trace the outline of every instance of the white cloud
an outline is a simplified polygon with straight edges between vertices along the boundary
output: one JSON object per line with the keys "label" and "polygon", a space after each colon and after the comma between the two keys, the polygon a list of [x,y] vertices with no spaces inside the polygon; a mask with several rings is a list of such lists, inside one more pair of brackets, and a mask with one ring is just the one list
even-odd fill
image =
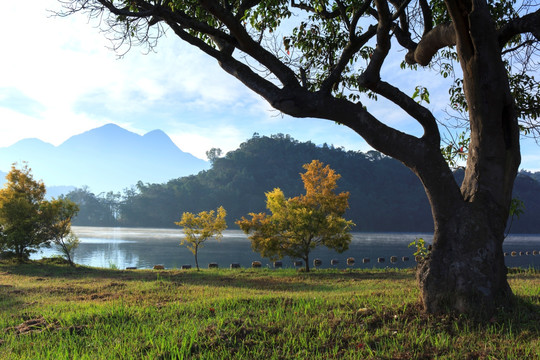
{"label": "white cloud", "polygon": [[[0,107],[0,119],[2,119],[0,126],[2,133],[0,140],[0,147],[4,147],[9,146],[23,138],[38,138],[54,145],[58,145],[75,134],[81,133],[89,129],[98,127],[103,125],[108,121],[101,121],[70,113],[67,114],[72,121],[59,123],[53,120],[67,115],[60,110],[52,109],[48,110],[39,117],[25,115],[19,112]],[[10,124],[17,124],[17,126],[10,126]]]}
{"label": "white cloud", "polygon": [[190,126],[185,124],[186,126],[180,131],[169,134],[171,138],[179,148],[201,159],[207,160],[206,152],[212,148],[220,148],[225,155],[228,151],[237,149],[240,143],[246,140],[246,135],[236,127],[223,125],[210,128],[206,128],[194,126]]}
{"label": "white cloud", "polygon": [[[107,47],[109,43],[101,32],[80,13],[66,18],[50,17],[47,9],[60,10],[60,3],[55,0],[30,0],[26,2],[9,2],[3,6],[4,17],[0,25],[0,32],[15,35],[3,37],[3,47],[11,51],[0,59],[0,88],[15,92],[42,106],[41,112],[28,117],[23,109],[0,108],[3,115],[0,124],[0,146],[6,146],[22,138],[37,135],[44,140],[54,143],[62,142],[68,136],[109,122],[126,123],[142,132],[163,126],[151,117],[155,111],[178,115],[185,110],[196,110],[208,113],[217,110],[256,115],[260,110],[262,101],[231,76],[220,69],[216,62],[172,36],[162,38],[156,53],[142,54],[140,49],[134,48],[121,59]],[[25,24],[21,23],[18,14],[25,14]],[[138,114],[146,116],[143,120],[137,119]]]}
{"label": "white cloud", "polygon": [[[47,9],[61,10],[59,0],[29,0],[24,2],[11,0],[2,5],[3,17],[0,27],[0,32],[7,35],[2,38],[3,55],[0,59],[0,146],[7,146],[23,138],[36,137],[56,145],[73,135],[112,122],[140,134],[159,128],[167,132],[182,149],[204,159],[206,151],[216,146],[226,151],[234,149],[255,132],[265,135],[287,132],[300,141],[310,140],[319,144],[325,142],[350,149],[370,149],[354,131],[325,121],[312,119],[292,119],[271,110],[269,104],[219,67],[216,61],[192,47],[182,42],[170,31],[160,40],[155,53],[143,54],[140,48],[134,48],[121,59],[107,47],[111,45],[97,27],[95,22],[88,23],[85,14],[78,14],[65,18],[51,17]],[[399,52],[384,68],[382,78],[405,87],[404,92],[411,95],[416,85],[427,84],[431,94],[431,104],[426,106],[440,116],[448,100],[448,81],[424,71],[400,71],[396,78],[396,68],[405,54]],[[403,131],[421,136],[422,128],[399,108],[382,101],[377,103],[367,102],[369,110],[382,121]],[[523,156],[524,164],[540,163],[539,159],[533,155]],[[22,101],[10,103],[12,94],[17,94]]]}

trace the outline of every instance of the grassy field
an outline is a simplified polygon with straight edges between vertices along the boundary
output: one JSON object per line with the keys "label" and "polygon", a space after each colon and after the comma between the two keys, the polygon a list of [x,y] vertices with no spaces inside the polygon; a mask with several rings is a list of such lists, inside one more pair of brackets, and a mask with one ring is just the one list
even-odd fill
{"label": "grassy field", "polygon": [[288,270],[249,269],[231,270],[134,270],[126,271],[83,267],[71,268],[65,265],[43,262],[34,262],[20,265],[0,262],[0,359],[299,359],[540,359],[540,273],[533,270],[512,271],[508,280],[517,296],[516,306],[511,310],[504,310],[484,323],[465,318],[425,316],[419,313],[418,295],[412,270],[320,270],[309,274]]}

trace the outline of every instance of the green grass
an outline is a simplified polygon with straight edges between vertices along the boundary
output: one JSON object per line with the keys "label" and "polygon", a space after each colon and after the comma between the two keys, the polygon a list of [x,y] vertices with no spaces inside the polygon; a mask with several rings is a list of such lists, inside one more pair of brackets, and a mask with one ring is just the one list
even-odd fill
{"label": "green grass", "polygon": [[124,271],[83,267],[71,268],[65,265],[43,262],[34,262],[20,265],[0,262],[0,359],[320,359],[540,359],[540,273],[531,269],[511,272],[508,279],[517,297],[516,305],[484,323],[462,317],[422,315],[419,310],[417,291],[412,270],[320,270],[308,274],[286,269],[280,270],[259,269],[186,271],[178,270],[155,271],[151,270]]}

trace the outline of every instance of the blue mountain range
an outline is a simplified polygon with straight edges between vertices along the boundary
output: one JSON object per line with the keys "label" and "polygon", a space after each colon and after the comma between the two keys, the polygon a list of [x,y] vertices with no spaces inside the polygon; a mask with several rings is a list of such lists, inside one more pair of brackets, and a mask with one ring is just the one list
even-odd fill
{"label": "blue mountain range", "polygon": [[81,187],[86,185],[94,192],[120,191],[133,185],[140,181],[144,183],[162,183],[174,178],[195,174],[210,167],[209,163],[179,149],[162,130],[154,130],[141,136],[113,124],[108,124],[101,127],[73,136],[60,145],[55,146],[35,138],[22,140],[9,147],[0,148],[0,175],[3,180],[12,163],[27,161],[35,179],[42,179],[48,187],[68,186]]}

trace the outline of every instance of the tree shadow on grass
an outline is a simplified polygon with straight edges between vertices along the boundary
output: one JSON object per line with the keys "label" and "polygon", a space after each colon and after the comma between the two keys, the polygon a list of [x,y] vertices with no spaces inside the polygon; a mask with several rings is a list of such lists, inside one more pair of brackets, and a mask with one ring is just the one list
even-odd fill
{"label": "tree shadow on grass", "polygon": [[[379,282],[389,281],[388,286],[392,286],[390,282],[403,280],[412,281],[414,275],[410,272],[398,271],[387,272],[376,270],[371,271],[363,270],[354,271],[318,270],[306,274],[290,269],[277,270],[263,269],[217,269],[197,271],[193,270],[121,270],[50,264],[41,262],[29,262],[21,264],[6,264],[0,262],[0,285],[12,282],[3,292],[0,288],[0,301],[5,309],[19,313],[28,306],[41,302],[40,297],[51,297],[60,301],[108,301],[123,298],[136,302],[149,303],[156,301],[165,303],[179,300],[188,287],[205,287],[217,289],[222,288],[225,292],[242,294],[244,290],[254,290],[258,293],[287,298],[294,294],[310,293],[323,295],[328,294],[353,292],[362,286],[362,282],[372,280]],[[18,287],[17,281],[27,284]],[[149,287],[141,283],[155,283]],[[38,296],[36,302],[33,296]]]}
{"label": "tree shadow on grass", "polygon": [[540,295],[535,295],[536,299],[532,298],[532,296],[516,296],[513,301],[512,308],[507,310],[502,310],[498,317],[494,319],[497,323],[504,324],[509,332],[516,332],[530,334],[536,339],[540,338]]}
{"label": "tree shadow on grass", "polygon": [[[414,280],[414,271],[410,270],[391,271],[377,270],[317,270],[308,274],[291,270],[247,269],[230,270],[226,269],[195,271],[197,270],[120,270],[95,268],[79,266],[75,267],[39,262],[30,262],[22,264],[8,264],[0,262],[0,302],[3,308],[19,311],[26,307],[27,296],[17,288],[17,284],[7,284],[10,275],[28,277],[30,281],[46,284],[47,280],[51,280],[51,290],[55,295],[70,296],[74,299],[81,297],[92,300],[95,295],[120,296],[114,292],[120,290],[131,282],[155,282],[168,288],[172,297],[176,299],[174,294],[183,292],[182,287],[186,285],[245,289],[267,291],[279,296],[304,292],[309,292],[322,294],[337,291],[353,291],[367,281],[387,282],[390,288],[393,282],[405,281],[412,284]],[[538,294],[526,296],[516,296],[514,305],[502,311],[492,319],[472,322],[480,326],[499,326],[502,332],[518,332],[524,336],[540,336],[540,301]],[[78,284],[69,281],[88,280],[104,285],[97,289],[90,289],[88,293],[78,293]],[[460,323],[471,324],[469,319],[459,317],[454,319]],[[418,316],[420,309],[411,309],[411,316]],[[439,322],[436,317],[425,324],[428,325],[433,321]],[[394,315],[395,309],[388,309],[390,315]],[[526,273],[521,276],[538,276]],[[449,322],[449,327],[453,327],[453,322]]]}
{"label": "tree shadow on grass", "polygon": [[20,307],[25,304],[18,295],[22,293],[20,290],[14,289],[14,286],[9,284],[0,284],[0,309],[6,309],[14,307]]}
{"label": "tree shadow on grass", "polygon": [[394,281],[414,279],[414,273],[410,270],[391,271],[377,270],[317,270],[309,273],[297,272],[293,270],[243,269],[231,269],[203,270],[199,272],[193,269],[189,270],[124,270],[97,268],[82,266],[73,267],[63,264],[58,264],[45,261],[30,261],[20,264],[0,262],[0,274],[34,277],[38,280],[49,279],[86,279],[90,278],[99,281],[113,280],[120,281],[161,281],[194,285],[245,288],[261,290],[286,291],[312,291],[319,292],[330,291],[343,286],[343,283],[355,284],[365,280],[389,280]]}

